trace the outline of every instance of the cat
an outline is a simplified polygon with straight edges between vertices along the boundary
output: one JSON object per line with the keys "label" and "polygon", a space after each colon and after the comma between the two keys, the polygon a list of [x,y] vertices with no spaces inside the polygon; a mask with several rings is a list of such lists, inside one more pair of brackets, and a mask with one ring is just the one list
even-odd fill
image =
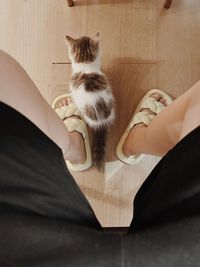
{"label": "cat", "polygon": [[92,153],[93,163],[100,171],[103,167],[103,164],[105,153],[107,137],[109,129],[115,118],[114,99],[110,85],[105,74],[101,71],[100,60],[100,33],[96,33],[96,35],[92,38],[84,36],[80,38],[76,39],[66,35],[66,41],[68,48],[69,56],[72,63],[72,76],[70,82],[70,89],[73,100],[92,132]]}

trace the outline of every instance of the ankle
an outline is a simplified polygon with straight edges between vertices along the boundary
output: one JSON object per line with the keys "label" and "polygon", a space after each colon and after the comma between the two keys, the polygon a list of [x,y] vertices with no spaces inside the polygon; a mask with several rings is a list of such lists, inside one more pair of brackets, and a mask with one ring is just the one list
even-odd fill
{"label": "ankle", "polygon": [[124,143],[123,148],[123,153],[128,157],[135,154],[139,154],[143,152],[142,151],[143,144],[145,141],[145,135],[147,126],[143,124],[137,125],[130,131],[130,132]]}
{"label": "ankle", "polygon": [[133,155],[132,148],[130,144],[130,141],[126,139],[126,141],[125,141],[123,146],[122,149],[125,156],[128,157],[132,155]]}
{"label": "ankle", "polygon": [[68,146],[68,150],[66,154],[64,155],[66,156],[65,159],[70,161],[73,164],[81,164],[85,162],[86,154],[85,150],[83,137],[77,132],[71,132],[70,135],[70,145]]}

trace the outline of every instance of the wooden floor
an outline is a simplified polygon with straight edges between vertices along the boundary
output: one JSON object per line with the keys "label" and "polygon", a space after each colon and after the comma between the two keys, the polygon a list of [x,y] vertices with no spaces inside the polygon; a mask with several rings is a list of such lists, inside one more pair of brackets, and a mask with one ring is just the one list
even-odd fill
{"label": "wooden floor", "polygon": [[103,226],[129,226],[132,216],[132,204],[136,192],[159,159],[147,155],[141,163],[131,167],[121,164],[115,157],[114,150],[120,136],[139,100],[147,91],[153,88],[160,88],[176,97],[190,88],[200,77],[200,0],[174,0],[170,10],[163,9],[164,0],[77,0],[75,7],[69,8],[65,0],[0,0],[0,48],[14,56],[24,67],[49,103],[58,95],[68,90],[71,67],[64,39],[65,33],[77,37],[84,35],[94,35],[97,31],[101,31],[102,63],[102,68],[108,75],[111,82],[116,99],[117,107],[117,120],[110,133],[106,162],[106,170],[104,174],[99,173],[94,169],[78,174],[73,175],[91,204],[98,218]]}

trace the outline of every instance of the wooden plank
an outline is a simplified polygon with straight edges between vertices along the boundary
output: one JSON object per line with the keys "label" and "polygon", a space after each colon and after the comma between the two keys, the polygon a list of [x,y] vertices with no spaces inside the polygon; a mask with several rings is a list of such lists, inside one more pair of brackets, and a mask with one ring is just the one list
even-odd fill
{"label": "wooden plank", "polygon": [[191,1],[174,1],[173,9],[166,11],[163,7],[163,0],[158,0],[157,21],[157,62],[158,60],[157,69],[157,80],[158,88],[167,91],[173,95],[177,96],[185,92],[192,85],[191,78],[191,16],[190,11],[191,5]]}
{"label": "wooden plank", "polygon": [[123,16],[122,14],[121,33],[121,50],[120,54],[122,63],[146,63],[154,61],[156,56],[156,1],[152,0],[150,1],[141,1],[141,6],[138,8],[134,8],[135,5],[134,2],[126,5],[122,10]]}
{"label": "wooden plank", "polygon": [[34,81],[46,99],[50,102],[50,90],[51,70],[52,54],[53,42],[52,38],[54,29],[54,22],[55,0],[31,0],[27,1],[19,0],[2,0],[0,3],[0,48],[6,51],[19,61]]}
{"label": "wooden plank", "polygon": [[98,218],[103,226],[129,226],[132,216],[132,208],[134,196],[144,180],[160,158],[148,156],[139,164],[132,166],[125,165],[116,159],[115,150],[117,143],[141,97],[150,89],[157,87],[177,97],[188,89],[200,78],[200,40],[199,36],[200,28],[200,4],[198,0],[173,1],[173,8],[167,10],[163,9],[164,0],[136,0],[114,1],[82,1],[77,0],[74,8],[69,8],[64,0],[31,0],[27,1],[19,0],[0,0],[0,48],[11,54],[24,66],[47,100],[51,102],[55,97],[68,91],[71,68],[71,64],[53,64],[57,63],[69,63],[64,36],[68,34],[77,37],[84,35],[93,35],[96,31],[101,31],[102,67],[109,77],[116,99],[117,119],[110,132],[107,150],[105,172],[100,174],[94,168],[82,173],[73,173],[75,179],[91,204]]}

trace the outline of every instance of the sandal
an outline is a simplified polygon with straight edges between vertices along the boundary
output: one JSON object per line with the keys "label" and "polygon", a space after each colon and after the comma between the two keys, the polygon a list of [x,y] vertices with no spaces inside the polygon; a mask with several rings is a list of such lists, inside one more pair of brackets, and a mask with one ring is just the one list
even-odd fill
{"label": "sandal", "polygon": [[[140,123],[144,123],[147,126],[155,117],[157,115],[166,107],[162,103],[158,101],[153,97],[150,96],[154,93],[159,93],[166,100],[167,104],[168,105],[173,102],[173,99],[167,94],[157,89],[153,89],[148,92],[142,99],[136,109],[133,115],[131,120],[128,125],[119,142],[116,149],[116,154],[119,160],[127,164],[132,165],[133,165],[137,163],[143,158],[144,154],[130,155],[132,156],[127,157],[123,152],[122,148],[125,141],[131,129],[135,126]],[[145,110],[143,111],[139,111],[142,109],[149,109],[150,111]],[[152,112],[154,113],[156,114],[152,114]]]}
{"label": "sandal", "polygon": [[[81,117],[81,114],[74,103],[72,103],[66,106],[58,107],[58,103],[63,99],[63,100],[72,96],[69,94],[65,94],[58,97],[53,101],[52,106],[52,107],[63,121],[69,132],[77,131],[78,132],[82,134],[84,140],[86,153],[86,161],[82,164],[73,164],[69,161],[66,160],[67,167],[72,171],[83,171],[89,169],[92,165],[92,161],[91,150],[88,131],[86,124]],[[69,118],[73,116],[77,116],[81,118]]]}

